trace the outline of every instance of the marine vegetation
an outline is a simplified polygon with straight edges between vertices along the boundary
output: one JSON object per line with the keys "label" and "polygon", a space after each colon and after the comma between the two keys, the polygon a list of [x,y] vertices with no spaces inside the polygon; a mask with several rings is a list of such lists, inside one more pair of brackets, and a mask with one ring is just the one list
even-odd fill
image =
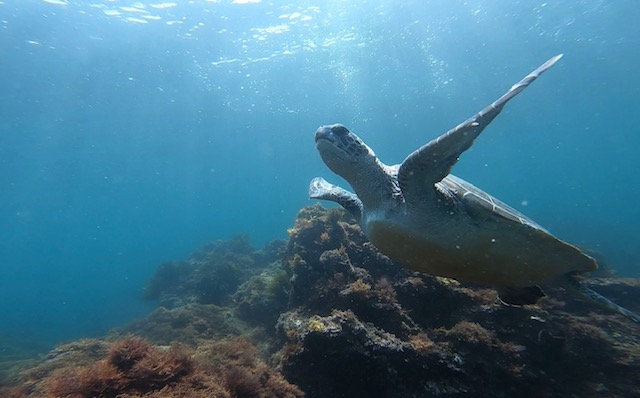
{"label": "marine vegetation", "polygon": [[[232,252],[226,242],[218,242],[188,259],[182,275],[162,289],[157,297],[173,295],[170,301],[158,300],[159,307],[147,317],[111,333],[108,338],[82,340],[59,346],[32,364],[15,369],[0,389],[1,397],[302,397],[459,397],[463,396],[486,397],[640,397],[640,329],[630,320],[616,313],[604,313],[590,301],[580,300],[558,287],[535,305],[515,307],[502,304],[495,290],[411,271],[394,263],[367,240],[353,217],[342,209],[325,209],[318,204],[301,209],[284,245],[279,241],[259,250],[244,246]],[[243,253],[251,258],[236,282],[235,290],[225,295],[220,304],[198,302],[202,286],[197,283],[205,258],[224,258],[223,252],[236,259]],[[585,285],[596,289],[634,311],[639,311],[640,281],[609,277],[582,280]]]}
{"label": "marine vegetation", "polygon": [[128,336],[113,342],[98,340],[87,340],[79,344],[60,346],[42,365],[22,373],[20,386],[2,391],[3,397],[42,397],[107,398],[148,397],[160,398],[183,397],[242,398],[268,398],[273,397],[292,398],[304,396],[300,390],[286,381],[280,374],[259,359],[256,348],[244,338],[223,339],[199,346],[194,350],[182,345],[157,346],[140,337]]}

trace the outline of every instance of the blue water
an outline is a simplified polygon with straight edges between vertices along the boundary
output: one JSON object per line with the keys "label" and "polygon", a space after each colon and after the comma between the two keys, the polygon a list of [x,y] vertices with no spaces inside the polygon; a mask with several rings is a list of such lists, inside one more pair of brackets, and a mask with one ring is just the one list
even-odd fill
{"label": "blue water", "polygon": [[314,175],[341,182],[324,166],[314,148],[313,133],[319,125],[341,122],[360,135],[387,164],[399,163],[409,152],[488,105],[515,82],[556,53],[566,57],[511,103],[454,168],[454,172],[517,208],[564,239],[599,252],[622,276],[640,274],[640,222],[638,156],[640,138],[637,117],[640,107],[640,8],[635,0],[559,2],[525,1],[270,1],[242,3],[237,0],[156,2],[47,0],[3,0],[0,7],[0,337],[18,335],[47,343],[100,334],[146,314],[151,306],[140,299],[143,287],[160,262],[182,258],[209,241],[247,232],[256,246],[283,237],[299,209],[308,204],[307,184]]}

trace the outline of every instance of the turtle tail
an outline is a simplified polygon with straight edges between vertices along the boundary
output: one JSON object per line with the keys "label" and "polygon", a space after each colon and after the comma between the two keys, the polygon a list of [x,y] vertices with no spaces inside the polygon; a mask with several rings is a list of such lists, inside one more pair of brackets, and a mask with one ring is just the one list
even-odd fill
{"label": "turtle tail", "polygon": [[585,297],[598,304],[601,306],[618,313],[637,323],[640,323],[640,315],[637,314],[617,304],[593,290],[581,284],[574,275],[566,274],[563,279],[563,287],[567,288],[568,291],[575,293],[582,297]]}

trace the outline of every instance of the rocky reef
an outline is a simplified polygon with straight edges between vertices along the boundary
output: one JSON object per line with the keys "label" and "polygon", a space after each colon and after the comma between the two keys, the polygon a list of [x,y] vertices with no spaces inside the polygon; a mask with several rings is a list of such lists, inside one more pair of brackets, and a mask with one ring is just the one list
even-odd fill
{"label": "rocky reef", "polygon": [[[289,310],[278,317],[277,330],[282,347],[275,358],[287,378],[301,387],[310,397],[345,396],[429,397],[433,396],[550,397],[582,396],[587,397],[640,396],[638,377],[640,369],[640,327],[625,318],[573,298],[560,289],[548,290],[548,296],[535,306],[511,307],[500,303],[494,290],[460,284],[455,280],[414,273],[394,264],[366,241],[356,223],[339,210],[324,210],[317,205],[301,211],[291,234],[283,260],[293,274]],[[635,311],[639,310],[640,285],[637,280],[607,279],[588,280],[590,286]]]}
{"label": "rocky reef", "polygon": [[[353,219],[340,209],[327,210],[316,204],[301,210],[286,242],[272,242],[260,250],[251,247],[245,237],[210,244],[184,261],[162,265],[146,289],[146,297],[159,303],[158,309],[146,318],[114,332],[105,339],[87,340],[60,346],[44,358],[13,372],[0,395],[10,397],[306,397],[513,397],[640,397],[640,325],[569,295],[561,289],[548,289],[548,296],[534,306],[512,307],[502,304],[491,288],[461,284],[454,280],[415,273],[396,265],[368,242]],[[633,311],[639,311],[640,283],[636,280],[609,277],[588,279],[585,283]]]}
{"label": "rocky reef", "polygon": [[265,265],[278,260],[283,242],[274,241],[261,250],[256,249],[250,245],[249,237],[245,235],[236,237],[228,241],[216,241],[201,248],[184,261],[168,262],[161,265],[154,276],[146,287],[144,293],[145,298],[159,300],[161,305],[170,308],[192,303],[224,305],[228,304],[231,296],[242,282],[246,281],[248,277],[262,270]]}

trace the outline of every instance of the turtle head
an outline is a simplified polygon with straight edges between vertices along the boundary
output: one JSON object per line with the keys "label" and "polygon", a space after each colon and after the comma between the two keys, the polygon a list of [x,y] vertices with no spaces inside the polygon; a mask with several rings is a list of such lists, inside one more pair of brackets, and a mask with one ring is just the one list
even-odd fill
{"label": "turtle head", "polygon": [[375,164],[377,160],[375,154],[358,136],[342,125],[338,124],[322,126],[315,133],[316,146],[324,162],[332,171],[348,180],[364,168],[368,168],[370,164]]}

